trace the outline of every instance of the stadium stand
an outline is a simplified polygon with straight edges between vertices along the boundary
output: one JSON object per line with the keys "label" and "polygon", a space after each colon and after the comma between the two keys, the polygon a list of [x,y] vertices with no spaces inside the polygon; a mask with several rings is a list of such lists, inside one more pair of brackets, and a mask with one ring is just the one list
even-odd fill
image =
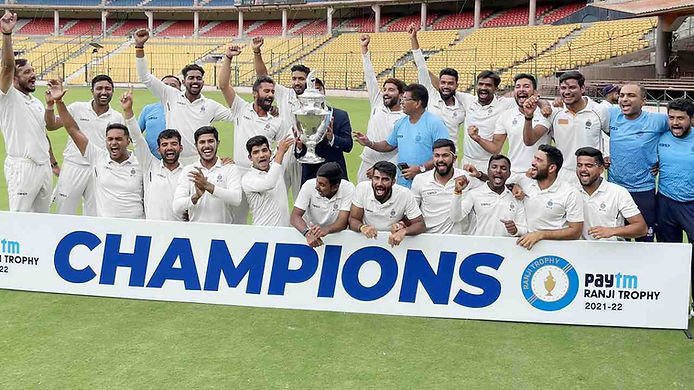
{"label": "stadium stand", "polygon": [[146,0],[139,4],[139,6],[156,7],[193,7],[193,0],[150,0],[148,1]]}
{"label": "stadium stand", "polygon": [[74,5],[77,6],[97,6],[101,5],[101,0],[18,0],[14,3],[22,5],[38,5],[55,6],[53,5],[62,6]]}
{"label": "stadium stand", "polygon": [[327,21],[323,19],[319,20],[315,20],[305,25],[294,31],[294,35],[316,35],[325,34],[327,30]]}
{"label": "stadium stand", "polygon": [[[147,20],[129,20],[124,22],[119,26],[109,33],[112,36],[127,36],[133,33],[137,30],[141,28],[147,28],[148,26]],[[155,20],[153,24],[155,29],[164,22],[160,20]]]}
{"label": "stadium stand", "polygon": [[225,6],[223,7],[233,6],[236,4],[236,0],[210,0],[206,2],[201,2],[201,5],[208,7],[218,7]]}
{"label": "stadium stand", "polygon": [[[177,21],[160,31],[157,35],[161,37],[189,37],[193,36],[194,26],[192,21]],[[200,22],[200,28],[204,27],[205,22]]]}
{"label": "stadium stand", "polygon": [[[432,30],[467,29],[474,27],[474,12],[464,12],[460,13],[452,14],[442,16],[442,17],[433,23]],[[482,10],[480,18],[483,20],[487,18],[492,14],[492,10]]]}
{"label": "stadium stand", "polygon": [[[406,31],[408,26],[413,22],[419,26],[421,20],[419,15],[410,15],[397,19],[387,26],[386,31],[389,32]],[[427,14],[426,25],[427,27],[432,25],[432,23],[439,17],[435,14]]]}
{"label": "stadium stand", "polygon": [[[528,14],[528,7],[517,7],[510,10],[502,12],[491,19],[483,23],[482,27],[494,27],[517,26],[528,25],[529,21]],[[552,9],[552,5],[538,5],[536,9],[536,15],[538,19],[545,13]]]}
{"label": "stadium stand", "polygon": [[[353,31],[357,31],[363,33],[370,33],[374,32],[374,21],[373,17],[358,17],[360,18],[350,19],[346,21],[341,25],[343,29]],[[387,15],[381,15],[381,27],[389,23],[394,18]]]}
{"label": "stadium stand", "polygon": [[556,22],[568,16],[585,8],[585,3],[576,3],[574,4],[566,5],[553,10],[548,13],[543,17],[542,22],[545,24],[551,24]]}
{"label": "stadium stand", "polygon": [[106,4],[108,6],[136,6],[144,1],[142,0],[108,0]]}
{"label": "stadium stand", "polygon": [[[282,34],[282,20],[272,20],[265,22],[261,25],[248,32],[248,36],[274,36]],[[299,23],[299,20],[287,20],[287,30],[291,29]]]}
{"label": "stadium stand", "polygon": [[[364,84],[364,79],[359,39],[360,33],[345,33],[331,40],[326,44],[304,58],[301,62],[318,71],[327,88],[352,89],[358,88]],[[399,60],[406,55],[409,47],[409,35],[404,32],[395,32],[391,33],[372,33],[370,48],[372,62],[377,75],[392,67]],[[458,36],[457,31],[424,31],[419,33],[421,47],[433,50],[440,50],[450,45]]]}
{"label": "stadium stand", "polygon": [[[71,26],[64,31],[63,30],[63,35],[84,35],[97,36],[102,35],[102,26],[100,20],[90,19],[84,20],[78,20],[77,23]],[[107,28],[114,25],[115,21],[110,21],[110,19],[107,23]]]}
{"label": "stadium stand", "polygon": [[541,77],[551,75],[558,70],[573,69],[639,50],[648,47],[649,43],[643,37],[655,28],[657,21],[656,17],[624,20],[597,22],[586,28],[575,38],[559,47],[542,54],[522,64],[518,64],[502,75],[502,84],[509,85],[513,74],[524,72],[529,72]]}
{"label": "stadium stand", "polygon": [[[18,30],[17,34],[36,35],[51,35],[54,31],[54,23],[53,19],[35,19],[31,20],[21,28]],[[62,19],[60,22],[60,28],[64,27],[66,22]]]}
{"label": "stadium stand", "polygon": [[199,36],[204,37],[226,37],[237,36],[238,32],[238,21],[226,21],[218,24],[206,31]]}

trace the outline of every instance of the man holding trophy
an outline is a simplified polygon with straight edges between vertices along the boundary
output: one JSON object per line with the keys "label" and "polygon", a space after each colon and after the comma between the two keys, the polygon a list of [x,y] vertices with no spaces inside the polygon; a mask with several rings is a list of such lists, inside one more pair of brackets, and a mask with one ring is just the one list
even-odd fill
{"label": "man holding trophy", "polygon": [[[319,168],[326,162],[334,162],[341,166],[343,180],[348,180],[347,169],[344,154],[352,151],[353,143],[351,134],[352,130],[347,112],[333,107],[328,107],[325,101],[325,91],[323,83],[320,79],[314,77],[314,71],[308,75],[308,87],[303,94],[298,97],[301,104],[299,109],[294,112],[296,119],[296,127],[300,137],[295,147],[295,156],[302,166],[301,184],[316,177]],[[322,121],[318,118],[325,116]]]}

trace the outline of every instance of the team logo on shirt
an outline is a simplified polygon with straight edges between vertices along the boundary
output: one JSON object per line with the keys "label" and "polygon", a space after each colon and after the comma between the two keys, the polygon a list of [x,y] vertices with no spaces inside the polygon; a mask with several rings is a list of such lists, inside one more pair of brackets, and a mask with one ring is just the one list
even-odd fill
{"label": "team logo on shirt", "polygon": [[589,120],[587,120],[585,124],[586,129],[588,129],[592,126],[592,122]]}
{"label": "team logo on shirt", "polygon": [[555,311],[560,310],[568,306],[575,298],[578,292],[579,284],[579,280],[578,273],[569,262],[562,258],[557,256],[541,256],[530,262],[523,272],[521,280],[521,290],[527,302],[537,309],[544,311]]}
{"label": "team logo on shirt", "polygon": [[338,209],[338,204],[336,203],[335,202],[332,206],[333,212],[337,211]]}
{"label": "team logo on shirt", "polygon": [[136,170],[133,168],[132,167],[130,174],[132,176],[134,176],[136,174]]}
{"label": "team logo on shirt", "polygon": [[518,124],[518,122],[517,118],[514,118],[512,122],[513,127],[514,126]]}
{"label": "team logo on shirt", "polygon": [[549,209],[553,208],[553,206],[554,204],[552,199],[549,199],[547,202],[546,208],[547,207]]}
{"label": "team logo on shirt", "polygon": [[217,177],[217,181],[220,182],[221,182],[223,177],[222,176],[220,173]]}
{"label": "team logo on shirt", "polygon": [[391,209],[390,213],[390,217],[393,218],[395,217],[396,213],[395,209]]}
{"label": "team logo on shirt", "polygon": [[202,105],[200,109],[200,111],[201,113],[206,111],[206,109],[204,105]]}
{"label": "team logo on shirt", "polygon": [[602,202],[599,207],[600,209],[600,211],[605,211],[606,207],[606,204],[603,202]]}
{"label": "team logo on shirt", "polygon": [[509,210],[513,212],[514,210],[515,212],[515,207],[514,203],[510,203]]}

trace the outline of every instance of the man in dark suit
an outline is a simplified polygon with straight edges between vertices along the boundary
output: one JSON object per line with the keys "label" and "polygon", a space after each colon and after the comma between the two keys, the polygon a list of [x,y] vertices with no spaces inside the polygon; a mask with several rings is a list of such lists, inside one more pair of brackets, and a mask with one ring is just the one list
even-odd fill
{"label": "man in dark suit", "polygon": [[[331,107],[332,113],[332,121],[322,141],[316,145],[316,154],[325,159],[325,162],[320,164],[302,164],[302,171],[301,184],[305,183],[307,180],[315,178],[318,170],[324,163],[331,162],[336,162],[341,166],[343,174],[343,179],[348,180],[347,170],[344,153],[349,153],[353,147],[352,130],[350,120],[347,112],[343,110]],[[306,154],[306,148],[301,145],[296,145],[295,152],[296,157],[299,158]],[[323,83],[320,79],[316,79],[316,87],[322,94],[326,94]]]}

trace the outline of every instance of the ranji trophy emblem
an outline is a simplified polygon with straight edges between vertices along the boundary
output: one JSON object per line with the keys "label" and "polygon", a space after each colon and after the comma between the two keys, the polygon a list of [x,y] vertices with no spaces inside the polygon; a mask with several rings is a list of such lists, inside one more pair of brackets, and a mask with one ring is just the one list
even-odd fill
{"label": "ranji trophy emblem", "polygon": [[331,121],[332,115],[332,111],[325,106],[325,96],[319,92],[315,85],[315,72],[311,71],[307,78],[307,87],[303,94],[299,95],[298,99],[300,103],[299,108],[293,112],[296,120],[295,126],[301,141],[306,146],[306,154],[297,160],[303,164],[319,164],[326,160],[315,153],[316,145],[323,140]]}

